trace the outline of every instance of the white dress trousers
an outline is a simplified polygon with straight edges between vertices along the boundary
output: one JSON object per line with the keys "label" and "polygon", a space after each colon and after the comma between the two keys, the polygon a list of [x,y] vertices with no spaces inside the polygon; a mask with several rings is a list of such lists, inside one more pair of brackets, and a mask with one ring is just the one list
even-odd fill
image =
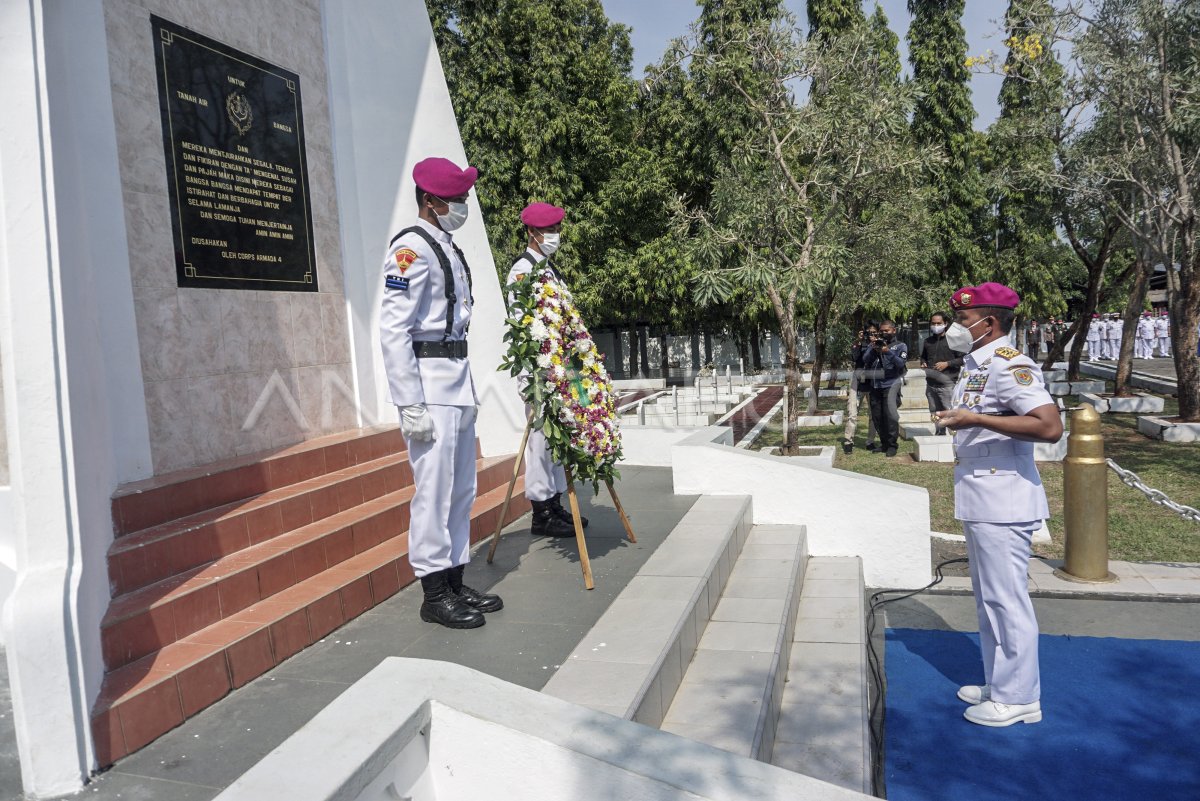
{"label": "white dress trousers", "polygon": [[1040,526],[1039,522],[1013,523],[964,522],[963,527],[967,544],[971,580],[976,603],[985,683],[991,686],[992,701],[1011,705],[1032,703],[1040,700],[1040,683],[1038,653],[1038,626],[1028,591],[1027,574],[1032,535]]}
{"label": "white dress trousers", "polygon": [[545,436],[540,430],[531,430],[525,449],[525,495],[529,500],[541,502],[567,490],[567,486],[564,468],[553,461]]}
{"label": "white dress trousers", "polygon": [[409,561],[418,577],[468,563],[470,559],[470,520],[477,487],[475,430],[476,410],[474,406],[429,405],[427,409],[433,419],[435,434],[434,441],[412,441],[408,443],[416,490],[412,499],[409,532]]}
{"label": "white dress trousers", "polygon": [[[545,436],[540,430],[531,430],[525,448],[525,494],[528,500],[541,502],[567,490],[567,483],[563,467],[553,462]],[[527,259],[518,259],[511,268],[506,281],[507,286],[512,287],[518,280],[522,280],[532,272],[532,266]],[[546,260],[546,256],[528,247],[527,253],[540,265]],[[561,291],[567,292],[564,282],[545,274],[543,279],[555,282]],[[519,378],[523,389],[528,379],[528,374],[522,374]],[[513,302],[513,292],[509,292],[509,304]],[[531,411],[526,407],[527,414]]]}

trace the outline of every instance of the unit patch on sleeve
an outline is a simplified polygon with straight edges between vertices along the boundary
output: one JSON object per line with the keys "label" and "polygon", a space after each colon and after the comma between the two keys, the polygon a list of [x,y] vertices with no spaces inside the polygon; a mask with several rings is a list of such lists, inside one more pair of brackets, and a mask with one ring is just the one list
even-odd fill
{"label": "unit patch on sleeve", "polygon": [[391,289],[403,291],[407,291],[409,287],[409,279],[405,277],[399,276],[387,275],[385,279],[385,286],[387,289]]}
{"label": "unit patch on sleeve", "polygon": [[398,270],[403,275],[411,264],[418,258],[418,254],[413,249],[405,247],[399,250],[395,254],[395,259]]}
{"label": "unit patch on sleeve", "polygon": [[995,350],[995,355],[1005,359],[1010,360],[1021,355],[1020,351],[1010,347],[1004,346],[1005,347],[1000,347]]}
{"label": "unit patch on sleeve", "polygon": [[1012,370],[1012,375],[1017,384],[1024,386],[1032,385],[1034,381],[1034,376],[1031,370],[1026,367],[1019,367]]}

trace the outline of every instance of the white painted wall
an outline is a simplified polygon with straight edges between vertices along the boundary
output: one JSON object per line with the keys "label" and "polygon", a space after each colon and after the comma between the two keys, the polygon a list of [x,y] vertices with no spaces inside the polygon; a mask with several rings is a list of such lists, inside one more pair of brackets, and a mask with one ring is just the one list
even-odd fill
{"label": "white painted wall", "polygon": [[[352,345],[357,393],[365,422],[394,422],[398,415],[390,403],[378,335],[379,310],[383,288],[382,261],[391,237],[416,219],[415,186],[410,177],[413,165],[427,156],[443,156],[463,166],[467,161],[424,2],[417,0],[327,0],[321,5],[325,22],[334,152],[347,297],[351,309]],[[516,452],[526,420],[514,378],[496,371],[503,351],[504,303],[476,195],[470,194],[470,219],[454,237],[471,265],[476,303],[469,337],[473,377],[482,406],[477,431],[485,456]]]}
{"label": "white painted wall", "polygon": [[150,475],[149,449],[131,293],[102,0],[81,0],[68,4],[6,1],[0,31],[0,181],[0,337],[11,478],[9,538],[16,567],[16,584],[3,609],[3,625],[23,783],[27,793],[43,798],[78,788],[92,763],[88,711],[101,683],[99,623],[109,598],[104,556],[112,536],[110,495],[119,482]]}
{"label": "white painted wall", "polygon": [[643,465],[669,467],[672,463],[672,447],[695,434],[696,429],[691,427],[642,427],[623,423],[620,430],[621,434],[623,461],[617,467],[624,465],[639,466]]}
{"label": "white painted wall", "polygon": [[861,556],[868,587],[918,588],[931,580],[931,555],[928,493],[926,489],[859,474],[730,447],[731,429],[714,427],[702,429],[671,448],[674,485],[677,494],[753,495],[754,523],[806,525],[811,556]]}

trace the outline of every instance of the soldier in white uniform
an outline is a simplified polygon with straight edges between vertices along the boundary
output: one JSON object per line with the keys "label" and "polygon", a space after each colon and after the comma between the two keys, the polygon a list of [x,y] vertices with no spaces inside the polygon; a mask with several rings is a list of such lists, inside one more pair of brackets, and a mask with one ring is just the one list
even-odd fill
{"label": "soldier in white uniform", "polygon": [[1153,322],[1160,356],[1167,358],[1172,356],[1169,318],[1167,312],[1163,311]]}
{"label": "soldier in white uniform", "polygon": [[1010,288],[991,282],[958,290],[952,299],[956,322],[947,334],[952,348],[969,352],[955,390],[953,409],[936,413],[938,423],[953,430],[957,455],[954,473],[956,518],[962,521],[968,548],[971,579],[976,602],[984,670],[984,684],[961,686],[957,696],[968,704],[965,719],[984,726],[1003,727],[1019,722],[1034,723],[1041,720],[1037,622],[1028,592],[1027,575],[1032,535],[1049,515],[1046,497],[1034,460],[1034,442],[1056,442],[1062,434],[1062,422],[1036,363],[1013,348],[1009,336],[1019,298]]}
{"label": "soldier in white uniform", "polygon": [[[525,453],[525,493],[533,508],[531,532],[534,536],[574,537],[573,516],[561,505],[561,495],[568,489],[563,467],[554,463],[544,434],[539,430],[530,430]],[[535,273],[543,280],[551,282],[565,293],[567,287],[552,262],[552,255],[558,250],[562,223],[565,213],[562,208],[538,201],[529,205],[521,212],[521,220],[527,230],[527,248],[513,264],[507,278],[507,285],[511,286]],[[581,515],[580,524],[586,527],[589,521]],[[521,375],[520,381],[528,381],[528,375]]]}
{"label": "soldier in white uniform", "polygon": [[1152,359],[1155,342],[1155,336],[1154,325],[1149,312],[1144,312],[1142,316],[1138,321],[1136,330],[1137,340],[1137,350],[1135,357],[1146,359]]}
{"label": "soldier in white uniform", "polygon": [[1110,313],[1105,335],[1106,358],[1109,360],[1119,360],[1121,342],[1123,334],[1123,322],[1117,313]]}
{"label": "soldier in white uniform", "polygon": [[473,304],[469,267],[450,234],[467,221],[467,196],[478,175],[474,167],[463,170],[444,158],[426,158],[413,169],[419,215],[418,222],[392,239],[383,266],[385,277],[380,323],[382,348],[392,401],[399,409],[415,483],[410,515],[409,560],[426,594],[420,611],[421,619],[454,628],[474,628],[485,624],[483,614],[503,608],[500,597],[478,592],[463,584],[463,572],[470,559],[470,514],[476,495],[476,458],[475,425],[478,403],[467,357],[467,335]]}
{"label": "soldier in white uniform", "polygon": [[1102,356],[1102,347],[1105,325],[1098,313],[1093,313],[1092,318],[1087,331],[1086,341],[1088,352],[1088,360],[1091,362],[1097,362]]}

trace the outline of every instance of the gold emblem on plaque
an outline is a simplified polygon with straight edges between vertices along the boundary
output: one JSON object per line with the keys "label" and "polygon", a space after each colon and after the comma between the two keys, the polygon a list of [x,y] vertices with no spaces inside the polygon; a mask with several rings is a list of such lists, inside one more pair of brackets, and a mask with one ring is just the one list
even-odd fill
{"label": "gold emblem on plaque", "polygon": [[226,102],[227,115],[239,134],[243,135],[249,131],[253,120],[253,114],[250,104],[243,94],[235,91],[228,96]]}

